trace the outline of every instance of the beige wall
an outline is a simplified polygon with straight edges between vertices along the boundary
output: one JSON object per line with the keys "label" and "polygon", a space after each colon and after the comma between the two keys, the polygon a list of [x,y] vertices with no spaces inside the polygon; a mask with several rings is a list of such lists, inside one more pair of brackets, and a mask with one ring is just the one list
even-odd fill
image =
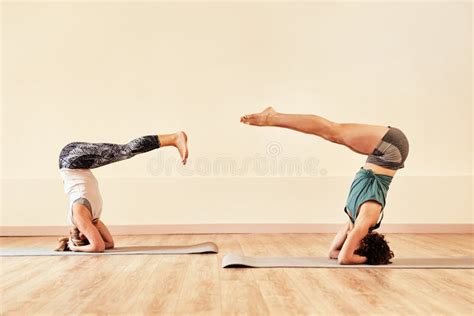
{"label": "beige wall", "polygon": [[[70,3],[64,2],[4,3],[2,21],[2,226],[66,224],[66,203],[57,169],[57,156],[63,145],[74,140],[97,142],[125,142],[136,136],[185,129],[190,137],[191,160],[188,169],[176,169],[176,152],[165,149],[97,170],[105,200],[103,220],[111,224],[248,223],[338,223],[346,219],[342,211],[351,179],[365,159],[344,148],[313,137],[284,130],[251,128],[238,123],[239,116],[273,103],[279,111],[313,113],[341,122],[361,122],[396,126],[404,130],[410,139],[410,157],[391,187],[384,222],[389,223],[473,223],[472,36],[472,8],[470,3],[334,3],[281,4],[229,3]],[[235,174],[226,174],[212,169],[222,164],[235,164]],[[301,174],[279,171],[289,165],[302,170]],[[271,170],[255,169],[255,162]],[[307,169],[318,160],[317,168]]]}

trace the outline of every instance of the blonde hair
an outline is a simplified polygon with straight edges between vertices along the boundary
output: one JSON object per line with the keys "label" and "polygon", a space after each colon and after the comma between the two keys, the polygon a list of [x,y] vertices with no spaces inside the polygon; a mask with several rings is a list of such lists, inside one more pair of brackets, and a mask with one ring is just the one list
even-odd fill
{"label": "blonde hair", "polygon": [[[71,251],[71,250],[68,246],[68,241],[70,241],[76,246],[82,246],[90,244],[87,238],[80,239],[80,232],[78,228],[74,227],[70,229],[70,235],[68,236],[63,237],[58,240],[58,244],[56,248],[55,247],[55,251]],[[92,222],[94,225],[97,223],[97,219]]]}

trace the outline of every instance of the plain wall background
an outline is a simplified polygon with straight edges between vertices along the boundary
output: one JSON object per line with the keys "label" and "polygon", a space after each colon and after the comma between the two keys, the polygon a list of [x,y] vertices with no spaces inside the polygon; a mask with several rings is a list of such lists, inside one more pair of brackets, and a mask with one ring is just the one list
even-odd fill
{"label": "plain wall background", "polygon": [[[266,223],[338,223],[346,220],[343,208],[352,178],[366,158],[345,148],[314,137],[282,129],[249,127],[238,123],[241,114],[259,111],[271,103],[281,112],[314,113],[339,122],[359,122],[399,127],[408,135],[411,147],[406,166],[395,178],[389,192],[384,223],[473,223],[472,51],[472,3],[462,3],[188,3],[50,2],[24,3],[2,2],[2,83],[1,226],[66,225],[67,205],[58,171],[58,153],[70,141],[109,142],[124,143],[137,136],[186,130],[190,138],[190,166],[186,169],[177,169],[177,153],[168,148],[95,170],[105,199],[103,220],[110,224]],[[235,174],[216,171],[212,168],[221,163],[234,163],[238,168]],[[278,168],[289,163],[302,168],[301,174],[281,173]],[[311,172],[304,169],[307,162],[319,163]]]}

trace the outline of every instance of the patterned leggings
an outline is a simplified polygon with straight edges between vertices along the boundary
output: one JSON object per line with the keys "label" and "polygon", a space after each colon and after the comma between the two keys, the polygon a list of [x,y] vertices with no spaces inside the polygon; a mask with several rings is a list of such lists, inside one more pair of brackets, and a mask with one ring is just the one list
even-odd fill
{"label": "patterned leggings", "polygon": [[62,149],[59,158],[59,168],[78,169],[91,169],[106,165],[115,162],[128,159],[138,154],[144,153],[160,147],[159,137],[150,135],[137,138],[128,143],[123,145],[106,143],[96,143],[74,142],[67,145]]}

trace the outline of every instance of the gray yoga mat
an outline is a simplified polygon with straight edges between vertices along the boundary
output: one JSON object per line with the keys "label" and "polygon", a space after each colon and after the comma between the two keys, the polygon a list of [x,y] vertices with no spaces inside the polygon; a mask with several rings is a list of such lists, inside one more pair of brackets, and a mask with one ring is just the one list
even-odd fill
{"label": "gray yoga mat", "polygon": [[392,269],[474,269],[474,257],[432,258],[396,258],[392,259],[393,264],[383,265],[340,265],[337,261],[322,257],[260,257],[244,256],[233,254],[226,254],[222,260],[222,268],[277,268],[281,267],[288,268],[349,268]]}
{"label": "gray yoga mat", "polygon": [[118,255],[149,255],[172,254],[189,254],[212,253],[217,253],[218,249],[217,245],[211,242],[202,243],[193,245],[169,246],[141,246],[119,247],[106,250],[102,253],[73,252],[69,251],[61,252],[57,252],[50,248],[4,248],[0,249],[0,257],[23,256],[95,256]]}

